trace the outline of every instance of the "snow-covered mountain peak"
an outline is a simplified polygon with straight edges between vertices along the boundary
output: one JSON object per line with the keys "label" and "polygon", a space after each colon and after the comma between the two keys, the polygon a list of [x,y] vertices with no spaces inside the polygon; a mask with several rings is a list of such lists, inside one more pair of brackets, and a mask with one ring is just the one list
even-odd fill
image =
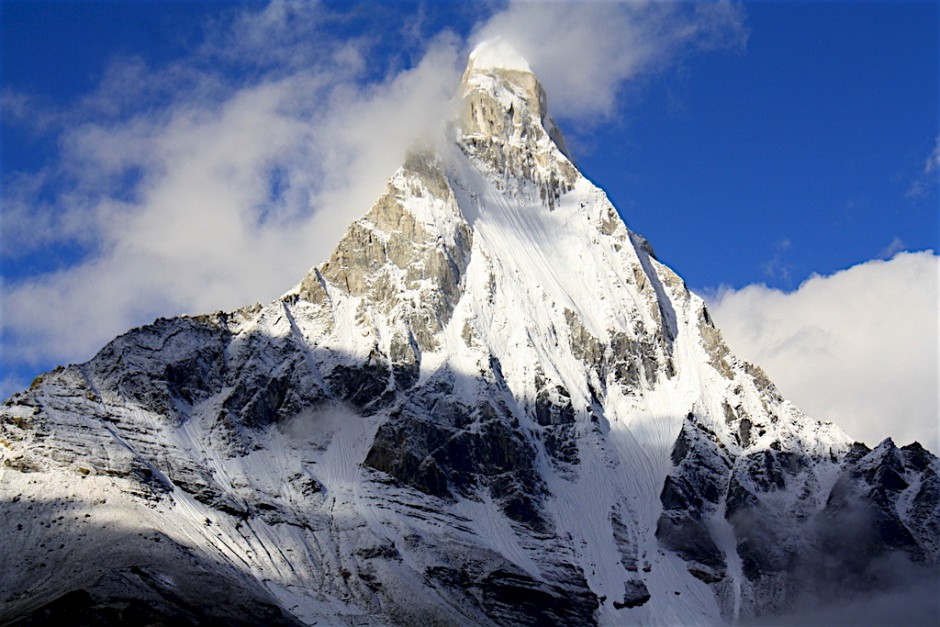
{"label": "snow-covered mountain peak", "polygon": [[[544,91],[525,61],[499,39],[474,51],[461,87],[464,107],[447,142],[411,151],[370,210],[352,223],[332,254],[281,299],[235,312],[160,320],[113,340],[91,362],[50,372],[0,407],[0,560],[18,567],[0,570],[0,624],[21,619],[49,622],[64,613],[136,610],[135,622],[247,624],[423,624],[535,625],[706,624],[778,611],[831,575],[820,564],[863,578],[896,552],[928,565],[940,562],[940,462],[917,444],[897,449],[889,439],[874,451],[853,442],[835,426],[808,418],[783,398],[761,370],[732,356],[700,300],[622,220],[603,191],[577,172],[548,113]],[[871,520],[863,544],[830,541],[843,528]]]}

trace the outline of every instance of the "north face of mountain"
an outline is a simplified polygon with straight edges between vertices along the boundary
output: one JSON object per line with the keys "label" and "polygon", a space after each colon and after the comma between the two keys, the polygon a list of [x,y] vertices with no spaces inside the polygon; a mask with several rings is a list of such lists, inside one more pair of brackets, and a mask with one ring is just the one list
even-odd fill
{"label": "north face of mountain", "polygon": [[474,50],[460,88],[461,108],[440,143],[414,149],[371,209],[351,225],[331,256],[277,301],[232,312],[161,320],[118,337],[89,362],[49,372],[0,408],[0,556],[11,567],[0,570],[0,623],[34,623],[70,616],[104,617],[111,622],[195,624],[531,624],[718,623],[784,612],[822,590],[866,594],[887,588],[898,569],[935,576],[940,554],[940,461],[917,444],[897,448],[889,439],[871,451],[833,425],[808,418],[782,397],[760,369],[732,356],[700,300],[655,256],[646,240],[628,230],[603,192],[579,173],[548,111],[546,95],[529,67],[506,43],[495,39]]}

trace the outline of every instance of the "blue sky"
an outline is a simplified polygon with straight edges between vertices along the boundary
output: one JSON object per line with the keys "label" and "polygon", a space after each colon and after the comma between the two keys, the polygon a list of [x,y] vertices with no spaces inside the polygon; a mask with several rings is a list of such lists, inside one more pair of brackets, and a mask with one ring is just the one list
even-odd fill
{"label": "blue sky", "polygon": [[[773,361],[789,351],[806,352],[793,338],[807,336],[801,327],[771,347],[759,345],[754,295],[799,297],[806,279],[861,268],[852,277],[886,267],[898,273],[894,280],[936,304],[936,255],[926,251],[909,258],[932,268],[925,276],[900,262],[870,265],[904,251],[935,250],[938,236],[938,3],[765,2],[730,5],[683,4],[442,2],[415,3],[11,2],[0,4],[2,43],[2,312],[0,379],[4,396],[58,363],[85,360],[110,337],[156,317],[224,309],[275,298],[326,256],[346,225],[367,210],[410,142],[445,114],[469,48],[482,37],[500,34],[516,44],[542,79],[553,111],[583,172],[607,191],[623,216],[696,291],[709,296],[730,330],[740,327],[738,351]],[[936,350],[922,348],[912,367],[919,369],[918,394],[935,399],[913,410],[936,422]],[[803,305],[832,313],[826,323],[841,333],[851,325],[824,302]],[[806,366],[783,357],[777,381]],[[893,296],[890,311],[908,312],[915,306]]]}
{"label": "blue sky", "polygon": [[[604,185],[633,228],[645,234],[693,287],[702,288],[724,283],[739,287],[757,280],[790,290],[814,272],[827,274],[896,249],[917,250],[936,248],[938,233],[936,172],[929,182],[924,172],[926,158],[936,148],[938,116],[938,30],[937,3],[746,3],[748,41],[745,50],[698,55],[652,81],[639,104],[627,111],[628,124],[616,129],[602,148],[584,159],[584,168]],[[616,159],[605,163],[605,151],[613,149]]]}

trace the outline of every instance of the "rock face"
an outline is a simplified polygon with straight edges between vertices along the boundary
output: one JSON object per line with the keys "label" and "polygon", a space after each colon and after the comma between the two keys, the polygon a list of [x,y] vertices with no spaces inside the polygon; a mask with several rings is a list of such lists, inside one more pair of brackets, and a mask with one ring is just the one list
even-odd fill
{"label": "rock face", "polygon": [[860,593],[885,587],[885,560],[934,575],[940,555],[940,462],[917,444],[897,448],[889,439],[871,451],[832,425],[808,418],[782,398],[761,370],[733,357],[700,300],[655,256],[646,240],[627,229],[602,191],[578,173],[547,110],[545,94],[525,62],[498,40],[477,48],[462,82],[463,108],[442,147],[414,150],[370,212],[352,224],[332,256],[276,302],[228,313],[161,320],[118,337],[89,362],[52,371],[7,401],[0,412],[0,562],[0,622],[30,624],[63,619],[208,624],[531,624],[718,623],[785,611],[826,582]]}

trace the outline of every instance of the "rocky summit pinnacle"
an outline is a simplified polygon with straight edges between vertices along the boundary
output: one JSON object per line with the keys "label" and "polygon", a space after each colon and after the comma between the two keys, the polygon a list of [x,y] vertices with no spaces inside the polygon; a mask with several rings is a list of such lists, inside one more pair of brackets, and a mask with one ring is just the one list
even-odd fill
{"label": "rocky summit pinnacle", "polygon": [[[554,152],[558,150],[567,162],[571,159],[561,133],[548,113],[547,100],[544,90],[524,59],[504,40],[498,38],[480,43],[471,54],[461,85],[462,107],[458,130],[466,144],[486,154],[477,154],[498,170],[536,157],[543,170],[559,157]],[[531,171],[523,171],[516,167],[508,172],[516,176],[531,176]],[[574,177],[574,169],[568,162],[567,177]]]}
{"label": "rocky summit pinnacle", "polygon": [[416,624],[528,625],[717,624],[785,612],[806,603],[884,590],[912,576],[935,576],[940,553],[940,462],[920,445],[864,447],[830,424],[809,418],[784,399],[759,368],[735,358],[703,304],[622,220],[602,190],[579,174],[549,113],[544,92],[525,60],[499,39],[475,49],[460,87],[463,106],[440,149],[413,150],[372,208],[350,226],[331,256],[275,302],[201,316],[162,319],[116,338],[87,363],[56,369],[5,402],[0,413],[0,561],[0,620],[0,624],[66,621],[196,624]]}

